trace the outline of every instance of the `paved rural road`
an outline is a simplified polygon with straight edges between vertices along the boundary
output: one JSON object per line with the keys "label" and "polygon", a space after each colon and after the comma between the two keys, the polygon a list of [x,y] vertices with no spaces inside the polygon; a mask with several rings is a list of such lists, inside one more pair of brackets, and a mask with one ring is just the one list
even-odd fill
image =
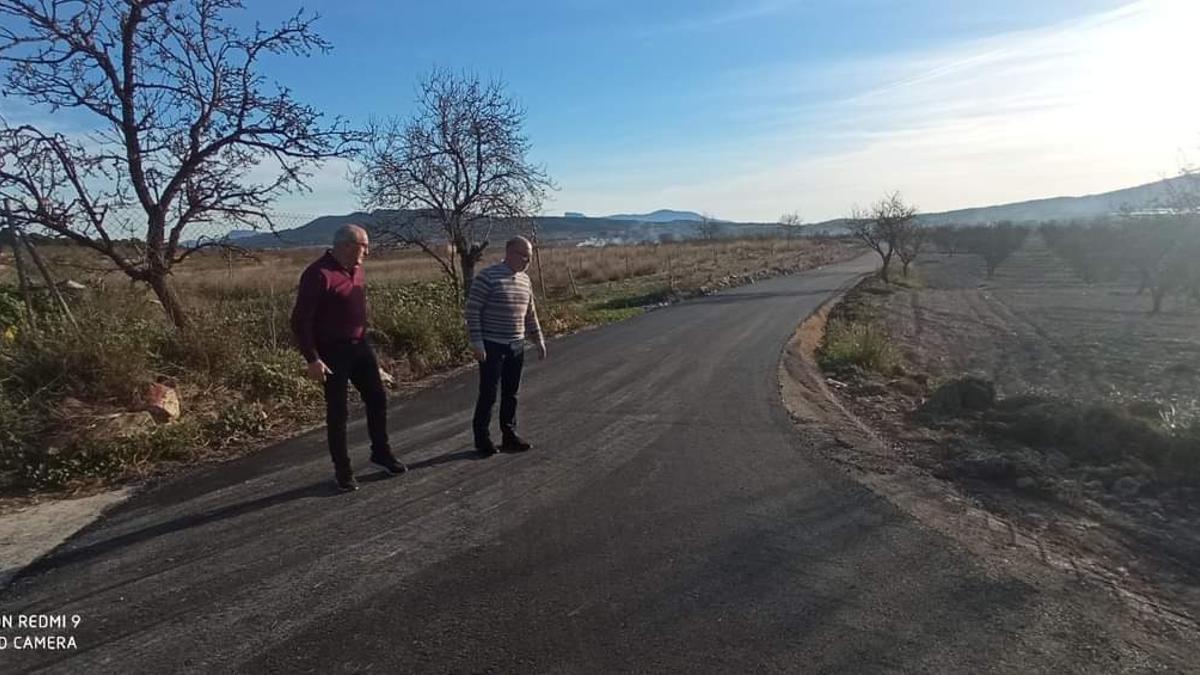
{"label": "paved rural road", "polygon": [[539,445],[530,453],[479,460],[469,450],[468,416],[476,381],[472,373],[394,407],[393,436],[413,472],[385,480],[365,463],[364,424],[350,427],[364,489],[354,495],[333,495],[322,435],[313,433],[243,460],[177,480],[133,499],[21,577],[0,600],[2,614],[78,614],[75,651],[0,651],[0,671],[109,672],[563,672],[664,671],[683,672],[931,670],[1106,670],[1113,666],[1103,623],[977,563],[969,555],[846,478],[804,448],[778,398],[777,369],[782,348],[801,318],[873,263],[862,260],[798,276],[780,278],[656,311],[626,322],[552,342],[550,361],[531,359],[522,393],[522,430]]}

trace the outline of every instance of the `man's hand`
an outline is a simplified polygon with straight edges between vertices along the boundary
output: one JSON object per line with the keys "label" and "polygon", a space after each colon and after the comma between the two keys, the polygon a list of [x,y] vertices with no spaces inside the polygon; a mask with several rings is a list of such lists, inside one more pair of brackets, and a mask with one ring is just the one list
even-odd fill
{"label": "man's hand", "polygon": [[487,356],[485,348],[480,344],[472,344],[471,347],[474,357],[477,361],[482,363],[486,360]]}
{"label": "man's hand", "polygon": [[312,379],[318,382],[324,382],[327,375],[333,374],[332,372],[320,358],[319,358],[307,364],[307,375]]}
{"label": "man's hand", "polygon": [[539,360],[544,360],[547,356],[547,350],[546,345],[544,341],[537,343],[537,347],[539,355]]}

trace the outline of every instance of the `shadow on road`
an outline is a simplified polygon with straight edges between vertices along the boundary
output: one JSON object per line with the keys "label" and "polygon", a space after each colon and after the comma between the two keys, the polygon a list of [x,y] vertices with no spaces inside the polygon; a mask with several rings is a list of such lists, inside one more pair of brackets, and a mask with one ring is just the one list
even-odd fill
{"label": "shadow on road", "polygon": [[408,465],[410,470],[418,470],[452,462],[457,461],[474,461],[486,459],[474,449],[467,449],[453,452],[416,462]]}
{"label": "shadow on road", "polygon": [[65,567],[97,557],[111,551],[175,532],[224,520],[299,499],[332,497],[339,495],[331,481],[323,481],[302,487],[248,501],[237,503],[212,511],[189,515],[75,549],[53,554],[30,566],[20,576],[34,575],[50,569]]}

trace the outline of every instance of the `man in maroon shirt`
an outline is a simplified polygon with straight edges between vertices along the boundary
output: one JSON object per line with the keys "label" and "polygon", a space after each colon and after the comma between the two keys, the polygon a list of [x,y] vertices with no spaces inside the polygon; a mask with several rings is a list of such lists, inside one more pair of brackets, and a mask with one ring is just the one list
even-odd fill
{"label": "man in maroon shirt", "polygon": [[328,443],[338,488],[344,491],[358,490],[358,485],[351,468],[346,439],[348,381],[358,390],[366,407],[368,431],[371,445],[370,461],[380,466],[390,475],[397,475],[408,470],[391,452],[386,423],[387,398],[374,352],[365,335],[367,314],[362,261],[369,251],[368,233],[360,226],[347,224],[335,234],[333,247],[303,272],[300,279],[296,303],[291,316],[291,325],[299,348],[306,361],[309,376],[323,384],[326,403]]}

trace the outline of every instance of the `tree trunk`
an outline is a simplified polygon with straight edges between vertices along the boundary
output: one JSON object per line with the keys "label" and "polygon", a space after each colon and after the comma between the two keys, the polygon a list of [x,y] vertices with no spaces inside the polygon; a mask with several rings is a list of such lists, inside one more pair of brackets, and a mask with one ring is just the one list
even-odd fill
{"label": "tree trunk", "polygon": [[880,272],[881,279],[886,283],[890,283],[889,271],[892,255],[890,252],[882,257],[883,263]]}
{"label": "tree trunk", "polygon": [[1157,314],[1160,312],[1162,303],[1166,293],[1166,289],[1161,287],[1151,288],[1153,301],[1153,308],[1150,314]]}
{"label": "tree trunk", "polygon": [[462,277],[462,297],[464,305],[469,297],[471,285],[474,279],[476,261],[469,255],[460,255],[459,260]]}
{"label": "tree trunk", "polygon": [[186,330],[189,324],[188,318],[177,295],[164,274],[150,277],[147,282],[153,290],[172,324],[179,330]]}

